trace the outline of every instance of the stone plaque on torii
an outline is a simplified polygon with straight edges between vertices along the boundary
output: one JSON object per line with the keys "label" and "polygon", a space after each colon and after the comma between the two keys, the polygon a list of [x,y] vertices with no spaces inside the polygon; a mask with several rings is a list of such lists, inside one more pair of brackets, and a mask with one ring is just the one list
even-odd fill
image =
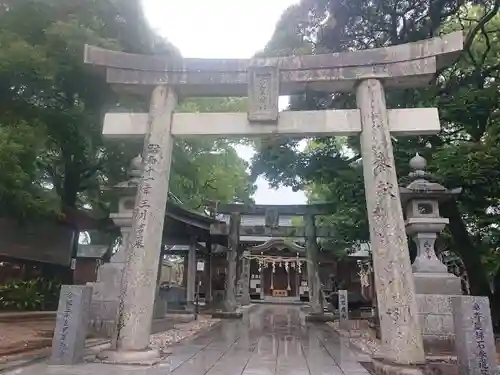
{"label": "stone plaque on torii", "polygon": [[[90,46],[85,47],[85,62],[105,68],[107,82],[118,88],[152,96],[149,114],[106,114],[103,133],[107,137],[146,138],[144,154],[146,165],[137,195],[132,234],[127,244],[127,260],[124,272],[115,350],[102,355],[115,362],[156,361],[158,354],[148,348],[161,240],[171,160],[173,137],[207,136],[226,137],[256,136],[270,134],[306,137],[361,134],[361,146],[367,205],[381,329],[386,359],[401,365],[422,363],[425,359],[417,316],[414,288],[390,135],[411,135],[434,134],[441,130],[436,108],[386,109],[385,89],[420,87],[429,84],[438,69],[449,63],[463,49],[463,36],[460,31],[440,37],[407,44],[369,50],[321,55],[244,59],[166,59],[162,57],[129,54]],[[307,88],[325,92],[355,92],[358,109],[349,110],[299,111],[277,113],[279,95],[291,95]],[[179,96],[249,96],[249,113],[173,113]]]}

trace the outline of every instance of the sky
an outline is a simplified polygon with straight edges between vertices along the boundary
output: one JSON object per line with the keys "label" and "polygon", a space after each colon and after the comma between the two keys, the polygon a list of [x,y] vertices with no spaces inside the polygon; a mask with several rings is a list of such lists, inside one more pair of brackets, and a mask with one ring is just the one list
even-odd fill
{"label": "sky", "polygon": [[[184,57],[209,58],[250,58],[258,51],[262,49],[271,38],[278,20],[285,9],[300,0],[143,0],[145,14],[154,29],[161,35],[165,37],[179,49]],[[306,198],[304,192],[293,192],[290,188],[282,187],[276,190],[269,188],[268,183],[260,177],[257,181],[257,191],[254,197],[257,204],[299,204],[306,203]],[[249,146],[237,146],[239,156],[248,161],[254,152]],[[281,106],[287,102],[280,101]]]}

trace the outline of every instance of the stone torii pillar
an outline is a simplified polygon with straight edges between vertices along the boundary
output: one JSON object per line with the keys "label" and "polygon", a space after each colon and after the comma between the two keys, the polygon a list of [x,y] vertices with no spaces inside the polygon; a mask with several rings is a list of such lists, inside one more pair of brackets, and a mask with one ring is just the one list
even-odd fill
{"label": "stone torii pillar", "polygon": [[241,304],[244,305],[248,305],[251,303],[250,292],[250,280],[251,264],[251,260],[247,257],[251,254],[247,251],[244,251],[242,255],[242,259],[241,282],[242,287]]}
{"label": "stone torii pillar", "polygon": [[356,101],[360,110],[362,126],[361,145],[367,207],[370,230],[370,235],[377,293],[381,332],[386,357],[399,364],[416,364],[425,362],[422,338],[417,314],[418,310],[415,295],[415,289],[410,260],[408,253],[408,246],[399,192],[386,106],[384,88],[379,79],[367,79],[360,82],[356,90]]}
{"label": "stone torii pillar", "polygon": [[318,247],[316,233],[315,219],[314,215],[309,214],[304,216],[305,220],[306,240],[307,276],[308,274],[309,294],[310,303],[313,314],[323,314],[323,305],[320,290],[320,281],[318,271]]}
{"label": "stone torii pillar", "polygon": [[113,343],[113,349],[101,352],[97,357],[104,361],[116,363],[155,363],[159,358],[159,352],[149,347],[159,261],[161,253],[162,237],[173,146],[173,139],[171,135],[172,115],[177,102],[177,97],[172,88],[161,84],[153,89],[148,121],[149,127],[143,154],[144,168],[135,201],[132,230],[125,247],[126,257],[120,294],[118,317],[118,325]]}
{"label": "stone torii pillar", "polygon": [[196,238],[192,238],[190,242],[188,253],[187,270],[186,269],[187,275],[186,295],[187,307],[189,310],[193,310],[195,302],[196,287],[197,263],[197,258],[196,249],[197,243]]}
{"label": "stone torii pillar", "polygon": [[227,265],[224,307],[224,312],[229,313],[234,313],[237,307],[236,298],[236,276],[237,260],[239,244],[239,230],[241,222],[241,215],[238,213],[233,213],[230,217],[230,229],[228,238],[227,261]]}

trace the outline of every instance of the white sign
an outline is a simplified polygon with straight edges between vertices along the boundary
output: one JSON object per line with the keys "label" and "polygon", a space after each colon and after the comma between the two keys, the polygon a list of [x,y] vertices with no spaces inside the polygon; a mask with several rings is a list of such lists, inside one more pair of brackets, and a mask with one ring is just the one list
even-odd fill
{"label": "white sign", "polygon": [[204,271],[205,265],[206,264],[202,261],[198,261],[197,264],[197,271]]}

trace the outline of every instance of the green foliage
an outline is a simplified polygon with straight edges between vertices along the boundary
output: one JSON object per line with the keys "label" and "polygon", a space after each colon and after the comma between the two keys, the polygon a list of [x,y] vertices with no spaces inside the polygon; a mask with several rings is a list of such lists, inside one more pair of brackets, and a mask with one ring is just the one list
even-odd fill
{"label": "green foliage", "polygon": [[[240,142],[224,139],[218,139],[196,138],[198,139],[177,140],[174,150],[172,172],[169,190],[183,202],[192,208],[199,209],[203,206],[206,200],[249,203],[256,188],[252,179],[247,171],[249,166],[245,161],[238,156],[233,146]],[[178,112],[246,112],[247,104],[246,98],[192,98],[181,103]]]}
{"label": "green foliage", "polygon": [[15,310],[24,311],[31,311],[56,310],[58,301],[60,288],[61,284],[57,281],[41,279],[27,280],[29,281],[17,280],[11,281],[4,284],[0,285],[0,310],[15,311]]}
{"label": "green foliage", "polygon": [[[499,40],[500,34],[500,1],[462,2],[447,0],[436,2],[410,2],[399,0],[351,1],[303,0],[284,14],[281,24],[265,51],[267,55],[281,55],[284,48],[293,53],[309,42],[312,53],[328,53],[371,48],[411,42],[435,36],[442,32],[462,29],[466,37],[464,52],[460,59],[438,73],[433,83],[426,89],[387,92],[388,107],[438,107],[443,131],[437,136],[401,137],[393,141],[395,158],[399,176],[404,177],[409,173],[408,162],[415,152],[421,153],[429,161],[429,170],[448,188],[463,187],[464,192],[457,203],[451,202],[441,208],[442,214],[450,219],[448,242],[444,245],[458,254],[465,263],[473,294],[492,295],[483,265],[494,272],[499,268],[493,264],[500,247],[498,239],[500,185],[499,128],[500,92],[499,88],[500,58]],[[272,139],[262,144],[253,164],[253,173],[264,175],[276,184],[282,183],[307,190],[311,201],[317,200],[334,202],[337,208],[333,216],[324,220],[337,227],[340,234],[332,247],[337,248],[359,240],[368,240],[368,231],[359,142],[357,136],[346,139],[315,138],[304,152],[297,147],[297,141],[284,138]],[[296,92],[291,101],[291,109],[355,108],[353,94],[306,92]],[[284,29],[296,35],[283,35]]]}
{"label": "green foliage", "polygon": [[[149,105],[147,98],[140,98],[114,93],[101,73],[83,64],[83,46],[87,44],[134,53],[179,56],[179,51],[169,43],[155,35],[144,18],[140,0],[5,0],[0,3],[0,112],[0,166],[9,173],[0,177],[0,212],[22,218],[62,211],[67,207],[89,207],[103,215],[109,211],[111,197],[100,190],[102,185],[112,186],[126,178],[129,161],[140,151],[126,143],[104,142],[101,135],[103,113],[108,110],[128,111],[146,111]],[[225,141],[194,140],[187,142],[178,142],[176,146],[171,187],[173,192],[192,207],[197,207],[206,199],[247,201],[253,192],[253,186],[246,171],[247,166],[236,154],[230,143]],[[231,98],[221,99],[193,99],[182,104],[181,111],[214,111],[241,110],[247,106],[244,100]]]}
{"label": "green foliage", "polygon": [[36,158],[39,153],[42,146],[39,135],[37,134],[39,129],[31,127],[22,122],[8,124],[7,126],[0,123],[0,167],[2,171],[0,178],[0,207],[2,207],[4,214],[13,215],[17,215],[22,212],[26,216],[18,218],[24,219],[29,215],[30,217],[43,215],[49,212],[50,204],[49,197],[44,193],[43,189],[37,182],[39,172],[35,162]]}

